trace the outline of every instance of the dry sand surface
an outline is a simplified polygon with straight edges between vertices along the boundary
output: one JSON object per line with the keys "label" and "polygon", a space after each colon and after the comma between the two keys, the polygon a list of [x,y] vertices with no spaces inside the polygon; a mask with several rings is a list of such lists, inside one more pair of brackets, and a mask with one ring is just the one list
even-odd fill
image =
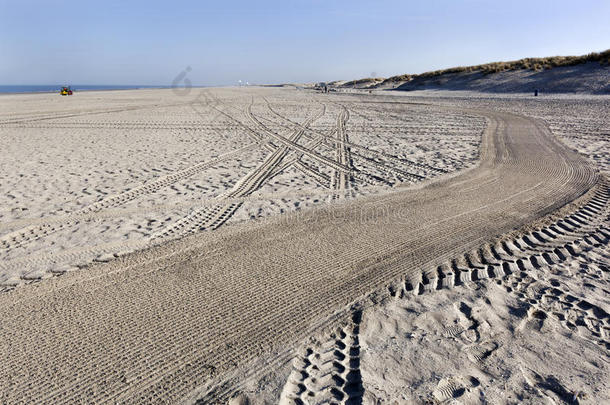
{"label": "dry sand surface", "polygon": [[[0,159],[2,190],[0,197],[0,285],[9,286],[67,271],[95,260],[102,260],[203,229],[215,229],[222,225],[297,210],[329,202],[341,202],[364,194],[377,194],[474,165],[478,155],[478,147],[485,122],[481,116],[439,110],[430,106],[411,106],[406,114],[400,106],[360,103],[323,98],[316,94],[279,91],[197,90],[187,96],[164,90],[80,93],[70,98],[58,98],[56,94],[3,96],[0,102],[1,134],[4,146]],[[292,141],[300,149],[289,149]]]}
{"label": "dry sand surface", "polygon": [[607,282],[610,263],[608,209],[608,97],[580,97],[533,100],[522,97],[445,96],[438,93],[403,96],[316,93],[292,89],[237,88],[233,89],[193,89],[188,95],[165,90],[78,93],[72,97],[25,95],[0,97],[0,136],[5,146],[1,155],[0,304],[1,401],[9,403],[148,402],[419,403],[423,402],[490,403],[600,403],[608,400],[609,301]]}

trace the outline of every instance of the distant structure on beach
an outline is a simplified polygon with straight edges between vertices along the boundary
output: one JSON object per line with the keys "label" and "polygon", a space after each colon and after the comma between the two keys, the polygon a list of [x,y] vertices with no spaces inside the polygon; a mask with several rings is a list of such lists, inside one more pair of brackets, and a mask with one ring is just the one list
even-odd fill
{"label": "distant structure on beach", "polygon": [[322,92],[327,93],[328,93],[328,86],[326,82],[320,82],[315,85],[315,89]]}

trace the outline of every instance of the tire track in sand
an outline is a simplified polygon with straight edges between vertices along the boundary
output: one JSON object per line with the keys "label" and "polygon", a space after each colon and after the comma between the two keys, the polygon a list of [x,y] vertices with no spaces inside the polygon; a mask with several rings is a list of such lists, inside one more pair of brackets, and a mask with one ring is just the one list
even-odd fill
{"label": "tire track in sand", "polygon": [[[341,164],[347,167],[352,167],[350,153],[349,149],[346,144],[348,140],[345,126],[349,118],[349,113],[347,109],[342,108],[337,118],[337,128],[335,146],[335,159]],[[349,187],[350,179],[350,175],[351,174],[334,170],[331,178],[333,182],[334,188],[341,191],[345,190]]]}
{"label": "tire track in sand", "polygon": [[[526,118],[504,113],[475,111],[488,117],[490,125],[483,136],[480,165],[471,170],[424,187],[279,217],[262,223],[219,229],[122,257],[116,260],[0,295],[0,311],[4,314],[0,330],[0,380],[6,381],[0,399],[4,402],[55,403],[100,402],[176,402],[183,398],[201,398],[209,403],[223,401],[239,379],[237,371],[259,357],[278,352],[307,337],[307,331],[320,326],[370,291],[383,288],[398,277],[412,278],[439,260],[446,261],[575,200],[593,186],[599,178],[585,161]],[[561,224],[574,232],[577,217],[567,219]],[[498,177],[498,182],[485,184],[486,178]],[[596,233],[585,240],[592,241],[602,237]],[[369,207],[379,214],[367,217]],[[199,392],[210,381],[219,382]],[[461,182],[457,190],[450,185]]]}
{"label": "tire track in sand", "polygon": [[[537,279],[533,271],[547,271],[556,265],[579,261],[583,257],[610,245],[610,190],[607,182],[601,185],[593,197],[575,211],[553,221],[513,236],[503,237],[493,244],[488,244],[440,265],[433,272],[422,272],[419,277],[400,280],[387,286],[389,295],[398,299],[407,299],[412,295],[432,294],[437,291],[462,285],[493,281],[527,306],[526,320],[542,320],[554,316],[565,328],[610,351],[610,315],[602,308],[584,299],[571,295],[551,277],[546,277],[550,282]],[[282,405],[298,404],[357,403],[365,392],[361,382],[358,337],[361,310],[352,310],[358,322],[341,328],[297,349],[292,370],[284,386],[280,399]],[[469,360],[477,364],[484,363],[498,346],[493,340],[473,344],[465,349]],[[443,380],[431,395],[440,402],[453,398],[453,390],[461,388],[460,381]],[[455,336],[466,331],[458,326],[451,326],[444,332],[449,336]],[[475,327],[479,323],[473,319],[469,309],[465,306],[460,309]]]}
{"label": "tire track in sand", "polygon": [[[240,207],[242,203],[229,203],[195,211],[152,236],[153,239],[165,238],[169,237],[174,238],[180,237],[201,230],[212,229],[216,229],[224,224]],[[273,175],[275,171],[290,151],[286,145],[278,147],[255,169],[238,182],[231,190],[222,194],[218,199],[245,197],[257,190]],[[325,114],[326,106],[323,104],[323,109],[317,114],[307,119],[303,125],[305,127],[310,125]],[[304,133],[304,129],[298,129],[288,138],[290,142],[298,142],[300,138]]]}
{"label": "tire track in sand", "polygon": [[53,217],[51,220],[10,232],[0,237],[0,251],[9,251],[49,235],[60,230],[76,225],[84,220],[89,221],[96,219],[91,214],[110,208],[119,207],[145,195],[151,194],[161,189],[191,177],[222,162],[246,152],[257,144],[251,144],[224,154],[208,162],[202,162],[181,170],[148,182],[124,192],[104,198],[72,213],[59,217]]}
{"label": "tire track in sand", "polygon": [[[349,113],[343,105],[337,104],[342,110],[338,116],[335,130],[330,134],[324,134],[310,128],[303,128],[308,132],[312,133],[318,141],[326,144],[335,150],[335,161],[341,163],[342,159],[341,156],[344,155],[345,166],[351,169],[349,175],[345,172],[338,171],[331,167],[332,172],[329,177],[330,181],[327,186],[325,180],[326,174],[320,173],[323,176],[316,176],[311,171],[318,171],[308,165],[300,158],[296,166],[307,174],[313,174],[315,179],[323,185],[332,189],[340,189],[340,178],[342,176],[351,180],[356,179],[370,185],[386,184],[392,186],[393,182],[389,179],[379,177],[365,170],[359,170],[353,166],[351,159],[351,155],[360,156],[364,158],[366,164],[380,170],[385,173],[397,174],[405,178],[416,181],[424,179],[423,177],[380,162],[377,160],[381,155],[387,159],[391,156],[353,143],[348,140],[345,129],[345,125],[349,117]],[[266,100],[270,111],[281,119],[291,124],[290,126],[281,124],[278,124],[284,128],[297,127],[302,127],[300,124],[282,115],[270,106],[270,103]],[[358,153],[350,151],[352,147],[359,149],[362,152]],[[345,194],[334,194],[333,199]],[[314,153],[314,147],[307,147]],[[300,168],[303,164],[307,168]],[[345,184],[350,182],[346,179]],[[396,161],[399,158],[393,157]]]}
{"label": "tire track in sand", "polygon": [[[369,147],[352,142],[346,139],[344,143],[347,148],[358,150],[358,154],[370,161],[385,160],[391,162],[396,166],[391,166],[387,164],[383,164],[385,170],[390,169],[401,174],[405,177],[415,180],[421,180],[424,176],[414,173],[399,168],[404,165],[410,166],[427,174],[432,172],[434,176],[441,174],[445,174],[449,172],[444,169],[435,167],[424,163],[417,162],[385,152],[369,148]],[[322,136],[327,144],[334,145],[334,140],[331,135],[324,134],[312,128],[306,128],[306,131],[318,136]],[[273,113],[291,124],[291,126],[298,126],[298,123],[272,110]],[[348,108],[341,104],[336,104],[343,108]],[[280,126],[287,127],[289,126],[280,124]],[[352,150],[351,154],[356,154]],[[358,113],[352,109],[353,112]]]}

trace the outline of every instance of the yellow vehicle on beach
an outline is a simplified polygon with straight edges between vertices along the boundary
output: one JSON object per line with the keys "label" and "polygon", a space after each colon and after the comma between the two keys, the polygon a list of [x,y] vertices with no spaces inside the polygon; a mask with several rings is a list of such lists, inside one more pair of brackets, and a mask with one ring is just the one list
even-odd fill
{"label": "yellow vehicle on beach", "polygon": [[73,93],[72,89],[68,86],[65,86],[61,88],[60,93],[62,96],[67,95],[72,95]]}

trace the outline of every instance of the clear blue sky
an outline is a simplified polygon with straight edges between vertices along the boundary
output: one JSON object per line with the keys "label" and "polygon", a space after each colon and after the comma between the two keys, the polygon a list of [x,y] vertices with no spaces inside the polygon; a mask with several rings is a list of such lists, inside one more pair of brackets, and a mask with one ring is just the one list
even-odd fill
{"label": "clear blue sky", "polygon": [[0,84],[144,84],[168,85],[187,66],[191,67],[188,77],[194,84],[207,85],[233,84],[240,80],[261,83],[334,80],[367,77],[373,72],[380,76],[419,72],[460,65],[466,65],[531,56],[576,55],[610,48],[610,0],[514,0],[496,1],[472,0],[364,1],[301,0],[263,1],[114,1],[0,0]]}

